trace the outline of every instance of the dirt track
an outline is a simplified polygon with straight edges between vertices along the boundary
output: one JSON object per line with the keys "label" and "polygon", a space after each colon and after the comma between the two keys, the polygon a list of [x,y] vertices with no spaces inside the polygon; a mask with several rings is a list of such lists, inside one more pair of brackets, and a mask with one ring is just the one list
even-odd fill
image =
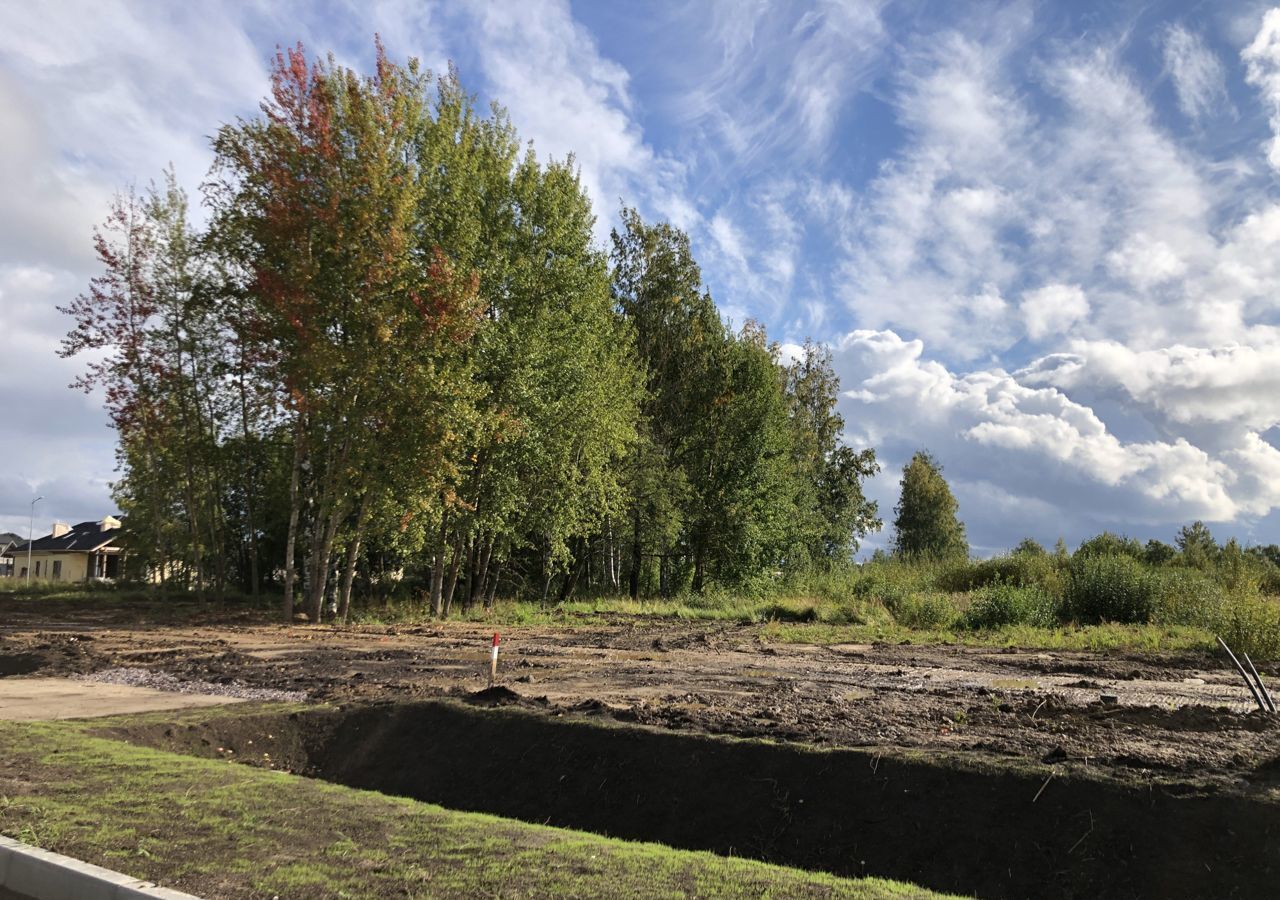
{"label": "dirt track", "polygon": [[[877,645],[769,645],[757,626],[708,626],[669,621],[621,619],[615,624],[575,628],[504,628],[500,679],[507,702],[605,716],[672,729],[762,737],[822,745],[915,748],[1054,762],[1065,768],[1102,767],[1129,781],[1156,777],[1274,788],[1280,784],[1280,720],[1260,717],[1234,672],[1212,658]],[[255,622],[251,616],[209,612],[184,622],[127,622],[137,614],[59,604],[56,618],[34,603],[8,601],[0,613],[0,674],[49,676],[96,672],[112,668],[143,669],[187,680],[305,692],[311,700],[400,700],[483,689],[491,628],[461,625],[336,630]],[[1102,694],[1115,694],[1116,703],[1102,703]]]}

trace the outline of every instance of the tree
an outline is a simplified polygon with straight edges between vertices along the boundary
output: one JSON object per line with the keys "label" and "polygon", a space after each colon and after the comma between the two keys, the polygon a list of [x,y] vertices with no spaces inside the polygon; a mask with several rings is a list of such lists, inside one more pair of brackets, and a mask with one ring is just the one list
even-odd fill
{"label": "tree", "polygon": [[1177,555],[1175,548],[1161,541],[1154,539],[1149,539],[1143,551],[1143,558],[1149,565],[1158,566],[1171,562]]}
{"label": "tree", "polygon": [[265,362],[262,374],[275,387],[293,448],[284,571],[284,610],[293,612],[297,547],[302,546],[305,605],[315,621],[322,615],[339,539],[346,547],[342,593],[348,594],[361,539],[372,509],[409,486],[408,494],[440,493],[454,474],[473,386],[462,349],[480,324],[475,275],[460,270],[439,247],[424,247],[414,241],[423,181],[414,139],[427,112],[424,95],[429,79],[412,60],[406,70],[388,62],[379,43],[375,75],[366,79],[329,61],[309,64],[301,47],[276,55],[271,94],[259,118],[222,127],[215,140],[216,161],[210,199],[222,249],[247,276],[255,330]]}
{"label": "tree", "polygon": [[1184,564],[1198,568],[1205,568],[1217,559],[1219,552],[1219,546],[1207,526],[1201,521],[1197,520],[1190,525],[1183,526],[1176,535],[1175,542]]}
{"label": "tree", "polygon": [[1106,531],[1100,534],[1083,541],[1077,549],[1075,555],[1080,557],[1125,556],[1135,559],[1142,559],[1145,551],[1143,545],[1136,539]]}
{"label": "tree", "polygon": [[612,295],[619,314],[634,334],[636,354],[645,374],[641,409],[645,439],[629,465],[628,486],[631,491],[625,529],[629,545],[626,562],[630,595],[638,597],[645,574],[656,567],[661,591],[669,583],[672,556],[684,557],[696,552],[689,542],[695,535],[700,510],[705,512],[705,476],[714,464],[712,419],[717,398],[723,396],[726,347],[730,337],[703,282],[686,234],[665,223],[647,225],[633,209],[621,211],[622,228],[612,231]]}
{"label": "tree", "polygon": [[894,551],[897,556],[910,559],[944,559],[968,556],[968,546],[963,523],[956,516],[958,505],[937,461],[926,451],[917,451],[904,469],[901,481],[901,497],[896,509]]}
{"label": "tree", "polygon": [[518,552],[531,551],[540,595],[547,599],[554,576],[562,574],[561,596],[571,594],[585,564],[587,543],[622,506],[621,461],[636,436],[641,377],[632,354],[631,331],[613,315],[606,260],[591,244],[595,216],[571,162],[542,166],[530,151],[511,174],[511,222],[504,235],[503,278],[482,284],[491,322],[476,344],[477,372],[484,386],[483,425],[469,454],[460,491],[464,506],[453,519],[449,572],[440,602],[446,610],[459,576],[465,581],[464,604],[493,596],[498,570]]}
{"label": "tree", "polygon": [[794,437],[794,457],[803,491],[797,502],[796,516],[807,519],[801,539],[809,559],[848,559],[858,548],[861,537],[881,527],[876,502],[865,499],[861,483],[880,471],[873,449],[854,450],[841,442],[846,422],[837,410],[840,383],[834,370],[830,348],[807,340],[802,354],[786,369],[786,391]]}
{"label": "tree", "polygon": [[1032,538],[1028,537],[1021,540],[1012,552],[1016,555],[1042,556],[1046,555],[1046,550],[1041,544]]}

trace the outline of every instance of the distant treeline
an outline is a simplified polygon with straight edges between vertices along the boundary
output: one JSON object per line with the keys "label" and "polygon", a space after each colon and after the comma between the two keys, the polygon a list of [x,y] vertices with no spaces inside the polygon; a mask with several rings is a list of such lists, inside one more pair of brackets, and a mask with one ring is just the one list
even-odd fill
{"label": "distant treeline", "polygon": [[861,483],[878,469],[873,451],[843,446],[837,382],[827,350],[808,343],[799,359],[785,360],[756,323],[728,329],[705,287],[685,234],[624,208],[608,254],[593,245],[594,215],[573,161],[542,162],[522,143],[501,107],[481,114],[452,71],[440,76],[389,61],[379,45],[375,72],[366,78],[329,61],[310,63],[300,48],[278,54],[260,114],[217,129],[214,165],[201,190],[207,224],[195,227],[172,172],[161,187],[118,197],[95,241],[103,272],[64,311],[75,320],[61,353],[89,357],[81,388],[102,388],[119,443],[116,500],[125,514],[134,574],[203,590],[282,588],[284,612],[345,616],[356,587],[380,591],[403,578],[419,586],[438,614],[503,595],[553,599],[588,590],[645,596],[696,590],[851,557],[861,535],[880,525]]}

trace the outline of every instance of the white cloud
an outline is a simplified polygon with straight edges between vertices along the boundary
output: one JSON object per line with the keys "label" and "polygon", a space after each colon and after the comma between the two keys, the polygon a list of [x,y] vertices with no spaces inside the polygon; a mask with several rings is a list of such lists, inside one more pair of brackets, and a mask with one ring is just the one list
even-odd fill
{"label": "white cloud", "polygon": [[1178,426],[1237,425],[1260,433],[1280,424],[1280,343],[1236,344],[1210,348],[1181,345],[1142,351],[1113,341],[1074,342],[1071,352],[1042,357],[1017,375],[1028,384],[1053,386],[1065,390],[1088,389],[1095,392],[1121,392],[1132,406],[1159,426],[1171,430]]}
{"label": "white cloud", "polygon": [[1280,169],[1280,8],[1274,8],[1267,11],[1253,40],[1241,53],[1246,66],[1246,81],[1257,88],[1269,110],[1273,135],[1267,153],[1268,160],[1273,168]]}
{"label": "white cloud", "polygon": [[[1204,448],[1178,434],[1152,440],[1121,440],[1092,408],[1073,399],[1062,387],[1075,388],[1087,382],[1111,383],[1116,376],[1091,358],[1078,357],[1069,368],[1042,363],[1014,375],[997,368],[957,374],[924,356],[924,344],[887,331],[850,332],[836,345],[835,362],[845,390],[843,408],[853,442],[882,448],[887,462],[901,461],[921,445],[935,450],[953,478],[970,483],[997,481],[1005,493],[1023,498],[1028,509],[1050,506],[1062,511],[1063,523],[1021,523],[1024,532],[1046,537],[1049,529],[1068,526],[1076,533],[1084,531],[1078,520],[1148,523],[1188,521],[1197,518],[1219,521],[1264,514],[1280,502],[1280,454],[1258,434],[1272,419],[1251,407],[1238,407],[1215,418],[1232,423],[1231,438],[1221,446]],[[1157,409],[1161,384],[1176,393],[1186,379],[1166,368],[1131,386]],[[1222,360],[1204,367],[1205,402],[1221,383],[1228,364]],[[1256,396],[1270,385],[1253,383],[1249,390]]]}
{"label": "white cloud", "polygon": [[748,265],[744,248],[743,238],[740,232],[725,215],[718,213],[712,218],[709,227],[709,232],[719,250],[730,262],[739,267],[745,269]]}
{"label": "white cloud", "polygon": [[583,182],[597,207],[599,237],[606,238],[616,203],[621,199],[690,226],[699,219],[683,188],[685,166],[674,158],[656,153],[647,142],[635,116],[629,74],[623,67],[601,55],[591,34],[574,20],[567,3],[550,0],[540,3],[486,4],[466,11],[475,17],[471,25],[480,66],[493,94],[510,110],[522,137],[533,141],[540,154],[562,159],[572,154],[582,171]]}
{"label": "white cloud", "polygon": [[1088,317],[1090,307],[1084,292],[1079,285],[1050,284],[1025,294],[1019,310],[1027,329],[1028,338],[1037,341],[1062,335],[1070,328]]}
{"label": "white cloud", "polygon": [[1221,63],[1200,37],[1178,23],[1167,28],[1162,35],[1161,46],[1166,71],[1172,79],[1180,108],[1187,117],[1194,120],[1209,116],[1230,106],[1225,83],[1225,73]]}

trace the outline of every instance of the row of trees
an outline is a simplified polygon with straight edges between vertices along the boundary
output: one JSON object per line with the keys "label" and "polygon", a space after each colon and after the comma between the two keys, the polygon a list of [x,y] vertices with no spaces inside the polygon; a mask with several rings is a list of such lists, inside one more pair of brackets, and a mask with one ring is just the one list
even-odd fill
{"label": "row of trees", "polygon": [[609,253],[593,245],[594,216],[572,161],[543,162],[525,148],[500,107],[481,115],[452,72],[440,77],[388,61],[379,44],[375,72],[365,78],[330,61],[309,63],[301,47],[278,54],[261,115],[222,126],[214,139],[215,164],[201,192],[208,221],[197,227],[171,172],[158,190],[119,197],[95,243],[103,271],[65,311],[75,320],[61,353],[91,355],[81,388],[102,390],[119,441],[116,498],[127,517],[132,559],[153,576],[213,591],[279,582],[287,614],[301,606],[317,621],[332,606],[345,617],[354,589],[417,578],[439,614],[455,603],[491,602],[499,591],[550,598],[584,589],[661,594],[849,556],[861,535],[880,524],[860,485],[877,468],[874,453],[844,447],[830,355],[814,343],[787,365],[753,322],[735,333],[720,319],[683,232],[624,210]]}

